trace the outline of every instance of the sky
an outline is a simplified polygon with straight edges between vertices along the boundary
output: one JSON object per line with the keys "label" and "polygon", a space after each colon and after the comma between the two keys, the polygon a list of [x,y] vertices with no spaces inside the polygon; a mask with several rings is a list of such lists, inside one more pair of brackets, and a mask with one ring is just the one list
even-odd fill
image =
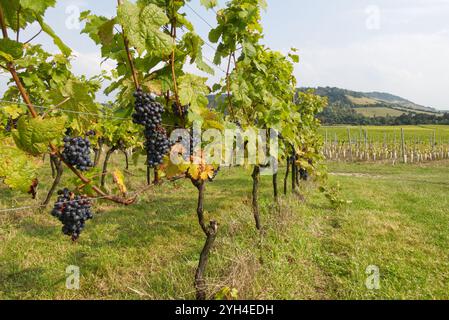
{"label": "sky", "polygon": [[[449,111],[449,0],[267,0],[268,8],[263,14],[264,38],[263,43],[273,49],[287,53],[293,46],[299,50],[300,60],[295,71],[299,86],[315,87],[320,86],[332,86],[359,91],[379,91],[395,94],[419,104]],[[55,8],[49,9],[46,15],[47,21],[61,38],[74,50],[73,70],[77,74],[93,75],[99,73],[101,69],[108,70],[114,68],[114,63],[101,61],[99,49],[86,35],[80,35],[81,27],[77,18],[80,11],[89,10],[95,13],[111,17],[115,15],[116,0],[58,0]],[[215,25],[215,13],[200,6],[199,0],[192,0],[185,10],[190,20],[194,23],[197,33],[207,40],[207,35],[211,27]],[[35,40],[42,44],[50,51],[57,51],[52,42],[46,35],[41,35]],[[39,30],[37,26],[33,26],[21,37],[25,40]],[[208,59],[213,60],[214,50],[206,45],[203,53]],[[7,77],[3,74],[0,78],[0,93],[6,88]],[[210,84],[223,76],[223,71],[216,67],[216,76],[210,78]],[[187,67],[188,71],[200,73],[194,67]],[[219,7],[224,7],[225,1],[219,0]],[[101,95],[100,100],[113,99]]]}

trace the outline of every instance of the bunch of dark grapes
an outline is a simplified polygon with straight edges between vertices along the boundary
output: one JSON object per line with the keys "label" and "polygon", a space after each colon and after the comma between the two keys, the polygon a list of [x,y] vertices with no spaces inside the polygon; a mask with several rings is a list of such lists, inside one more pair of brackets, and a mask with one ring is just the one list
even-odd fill
{"label": "bunch of dark grapes", "polygon": [[63,141],[64,141],[64,149],[62,155],[64,161],[71,165],[76,167],[79,171],[85,171],[94,166],[90,158],[91,148],[90,142],[87,138],[66,136]]}
{"label": "bunch of dark grapes", "polygon": [[12,129],[16,129],[17,127],[17,125],[18,119],[16,119],[8,118],[7,123],[5,127],[5,132],[9,132],[8,133],[12,131]]}
{"label": "bunch of dark grapes", "polygon": [[177,103],[176,102],[172,104],[172,111],[175,116],[179,118],[183,118],[183,119],[187,116],[189,109],[189,105],[181,106],[179,107]]}
{"label": "bunch of dark grapes", "polygon": [[86,221],[93,218],[93,215],[91,209],[91,203],[89,199],[84,196],[79,196],[75,195],[66,188],[58,192],[58,198],[51,213],[55,217],[59,219],[63,224],[62,231],[66,236],[71,236],[72,241],[76,241],[80,235],[85,226]]}
{"label": "bunch of dark grapes", "polygon": [[169,152],[172,145],[167,137],[165,130],[161,129],[157,130],[152,130],[147,128],[145,131],[146,142],[145,144],[147,152],[148,158],[147,156],[148,165],[151,167],[155,167],[162,164],[164,156]]}
{"label": "bunch of dark grapes", "polygon": [[9,133],[10,132],[12,131],[12,125],[9,119],[5,127],[5,132]]}
{"label": "bunch of dark grapes", "polygon": [[135,101],[135,112],[133,115],[133,122],[137,124],[145,126],[146,129],[155,129],[162,124],[162,115],[164,111],[164,107],[160,104],[154,100],[154,99],[151,95],[147,93],[143,93],[141,89],[140,89],[134,93]]}
{"label": "bunch of dark grapes", "polygon": [[145,127],[144,133],[146,140],[145,144],[147,152],[148,166],[153,167],[157,167],[158,165],[162,164],[164,156],[170,151],[171,144],[164,129],[162,127],[162,115],[164,112],[164,108],[160,103],[156,102],[150,94],[144,93],[140,88],[134,93],[135,101],[135,112],[133,115],[133,122],[137,124],[142,125]]}
{"label": "bunch of dark grapes", "polygon": [[307,170],[303,168],[300,168],[299,171],[300,179],[304,181],[307,181],[309,179],[309,175]]}

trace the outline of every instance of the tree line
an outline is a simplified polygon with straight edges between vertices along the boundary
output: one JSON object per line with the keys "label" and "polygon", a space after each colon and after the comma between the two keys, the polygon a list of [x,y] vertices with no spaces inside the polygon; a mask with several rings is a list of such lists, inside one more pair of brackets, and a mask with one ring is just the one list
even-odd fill
{"label": "tree line", "polygon": [[327,125],[345,124],[352,125],[377,125],[381,126],[386,125],[449,125],[449,113],[439,114],[432,114],[409,112],[396,117],[387,115],[388,116],[380,116],[368,117],[359,113],[352,107],[344,105],[330,105],[317,115],[322,124]]}

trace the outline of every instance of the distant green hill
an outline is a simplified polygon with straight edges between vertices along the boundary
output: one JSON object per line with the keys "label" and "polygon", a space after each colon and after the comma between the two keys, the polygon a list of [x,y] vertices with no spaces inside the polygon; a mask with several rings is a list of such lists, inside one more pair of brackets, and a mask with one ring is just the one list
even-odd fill
{"label": "distant green hill", "polygon": [[[360,92],[332,87],[320,87],[316,88],[313,88],[317,94],[328,98],[329,105],[334,108],[353,108],[357,113],[367,117],[387,117],[385,116],[395,117],[412,112],[412,113],[436,115],[441,113],[439,111],[433,108],[422,106],[400,97],[388,93],[376,92]],[[300,88],[299,91],[304,91],[312,88]]]}
{"label": "distant green hill", "polygon": [[[304,92],[313,89],[315,93],[328,99],[328,105],[317,117],[324,125],[340,125],[344,124],[351,125],[415,125],[434,124],[444,125],[449,124],[449,113],[437,110],[433,108],[422,106],[400,97],[391,94],[378,92],[360,92],[331,87],[320,87],[316,88],[299,88],[298,92]],[[210,108],[216,108],[216,99],[215,95],[208,96]],[[225,99],[224,95],[221,99]]]}

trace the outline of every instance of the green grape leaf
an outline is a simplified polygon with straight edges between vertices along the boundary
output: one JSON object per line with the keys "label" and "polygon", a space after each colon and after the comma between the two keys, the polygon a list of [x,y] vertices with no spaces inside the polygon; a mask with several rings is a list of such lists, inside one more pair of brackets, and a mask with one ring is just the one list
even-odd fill
{"label": "green grape leaf", "polygon": [[126,1],[118,7],[117,12],[117,19],[120,24],[124,27],[126,27],[126,35],[130,44],[136,48],[139,53],[142,53],[145,49],[145,38],[140,27],[140,23],[139,19],[140,15],[140,11],[138,6],[128,1]]}
{"label": "green grape leaf", "polygon": [[56,4],[56,0],[38,0],[40,1],[32,0],[19,0],[20,4],[23,9],[28,9],[34,11],[35,13],[40,15],[44,13],[48,9],[46,8],[52,7]]}
{"label": "green grape leaf", "polygon": [[65,117],[56,117],[45,119],[39,118],[32,118],[27,116],[23,116],[18,121],[17,126],[17,130],[11,133],[18,148],[32,155],[36,156],[45,153],[48,149],[49,143],[60,140],[63,135],[65,128]]}
{"label": "green grape leaf", "polygon": [[221,28],[220,26],[216,28],[211,30],[208,37],[211,42],[213,43],[217,43],[220,38],[222,34],[222,26]]}
{"label": "green grape leaf", "polygon": [[78,80],[69,80],[64,87],[53,90],[50,94],[52,100],[55,105],[57,105],[63,101],[67,101],[58,108],[62,113],[66,115],[72,128],[82,132],[89,129],[90,124],[98,118],[98,106],[95,102],[89,91],[89,87],[84,83]]}
{"label": "green grape leaf", "polygon": [[138,21],[136,19],[139,17],[140,11],[138,6],[126,0],[118,7],[117,11],[117,15],[118,21],[122,26],[126,26],[128,29],[133,28],[133,22],[134,22]]}
{"label": "green grape leaf", "polygon": [[115,18],[107,21],[98,28],[98,35],[101,41],[104,45],[108,45],[112,43],[114,36],[113,32],[115,24],[116,24],[116,20]]}
{"label": "green grape leaf", "polygon": [[141,21],[142,26],[147,25],[157,26],[159,27],[164,25],[168,23],[169,21],[168,17],[166,15],[162,9],[156,5],[152,4],[150,4],[142,8],[140,15],[140,18],[145,20]]}
{"label": "green grape leaf", "polygon": [[[37,15],[36,18],[43,31],[52,38],[55,44],[61,51],[64,55],[69,56],[71,55],[72,51],[68,46],[64,44],[62,40],[58,37],[51,27],[44,22],[42,17]],[[34,2],[38,2],[40,1],[36,1]]]}
{"label": "green grape leaf", "polygon": [[150,29],[147,35],[146,43],[150,51],[157,52],[162,54],[166,54],[170,52],[171,52],[173,46],[173,42],[172,38],[168,35],[156,29]]}
{"label": "green grape leaf", "polygon": [[254,56],[256,53],[256,49],[253,44],[249,43],[251,42],[246,42],[244,43],[243,44],[243,49],[246,55],[250,57]]}
{"label": "green grape leaf", "polygon": [[117,20],[125,29],[126,35],[131,45],[135,47],[137,51],[141,54],[146,50],[163,54],[170,52],[172,50],[173,42],[171,37],[159,30],[161,27],[169,22],[167,17],[161,8],[154,4],[150,4],[140,7],[126,0],[122,5],[119,6],[117,13]]}
{"label": "green grape leaf", "polygon": [[0,38],[0,56],[4,58],[6,61],[11,62],[14,60],[22,58],[23,54],[23,44],[6,38],[2,38],[1,40]]}
{"label": "green grape leaf", "polygon": [[100,38],[100,28],[102,28],[102,37],[109,38],[106,34],[109,27],[108,23],[111,21],[104,17],[92,15],[90,11],[83,11],[80,15],[80,21],[87,21],[81,33],[88,34],[89,36],[97,45],[101,43],[102,38]]}
{"label": "green grape leaf", "polygon": [[206,107],[208,103],[208,100],[206,96],[211,92],[205,83],[207,78],[200,77],[192,74],[186,74],[178,78],[179,85],[178,83],[179,95],[181,104],[186,105],[190,104],[193,111],[198,111],[202,107]]}
{"label": "green grape leaf", "polygon": [[192,32],[194,31],[194,27],[190,21],[186,19],[186,17],[182,14],[177,13],[176,15],[177,25],[179,24],[179,26],[183,26],[188,30]]}
{"label": "green grape leaf", "polygon": [[217,0],[200,0],[201,6],[202,4],[205,8],[210,9],[216,7],[218,5]]}
{"label": "green grape leaf", "polygon": [[299,63],[299,55],[295,54],[289,54],[289,56],[292,60],[294,63]]}
{"label": "green grape leaf", "polygon": [[203,60],[202,47],[204,43],[200,36],[193,32],[189,32],[184,34],[182,40],[182,45],[188,53],[191,59],[190,63],[192,64],[195,62],[199,70],[214,75],[214,70]]}
{"label": "green grape leaf", "polygon": [[195,61],[198,68],[198,69],[211,75],[215,75],[215,73],[214,69],[205,62],[204,61],[202,57],[202,53],[201,55],[200,53]]}
{"label": "green grape leaf", "polygon": [[32,157],[29,156],[18,148],[12,146],[0,145],[0,177],[9,188],[23,192],[28,193],[36,178],[37,174],[37,165]]}

